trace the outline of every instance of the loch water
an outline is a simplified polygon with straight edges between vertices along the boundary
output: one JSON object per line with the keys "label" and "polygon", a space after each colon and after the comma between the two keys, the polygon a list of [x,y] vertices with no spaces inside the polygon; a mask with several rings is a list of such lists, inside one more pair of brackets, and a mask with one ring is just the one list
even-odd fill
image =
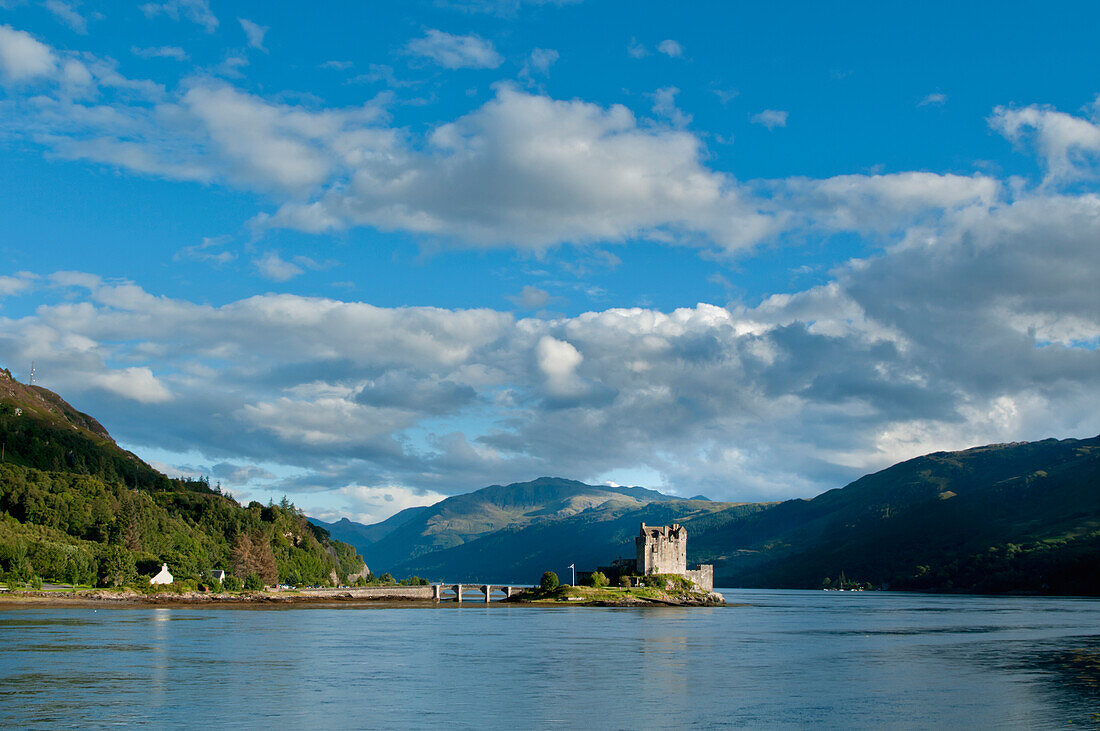
{"label": "loch water", "polygon": [[791,727],[993,728],[1100,727],[1100,600],[1080,598],[930,596],[917,594],[724,590],[729,607],[636,609],[531,607],[477,604],[400,607],[181,608],[35,607],[0,609],[0,727],[94,727],[140,725],[158,727],[307,728],[534,727],[538,728]]}

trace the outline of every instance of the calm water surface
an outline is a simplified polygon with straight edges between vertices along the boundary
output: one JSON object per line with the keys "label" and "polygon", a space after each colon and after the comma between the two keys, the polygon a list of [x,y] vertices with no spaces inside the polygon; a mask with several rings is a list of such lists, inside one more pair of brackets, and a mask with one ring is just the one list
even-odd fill
{"label": "calm water surface", "polygon": [[795,592],[738,590],[724,592],[735,607],[643,610],[454,605],[423,608],[170,609],[44,608],[0,610],[0,727],[113,726],[118,725],[349,728],[425,727],[429,726],[643,728],[684,726],[977,727],[1100,727],[1100,601],[1087,599],[950,597],[872,593]]}

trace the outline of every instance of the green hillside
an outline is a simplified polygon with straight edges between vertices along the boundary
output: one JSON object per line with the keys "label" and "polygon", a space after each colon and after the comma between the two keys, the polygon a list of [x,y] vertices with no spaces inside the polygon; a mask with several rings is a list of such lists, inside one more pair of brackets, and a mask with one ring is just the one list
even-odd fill
{"label": "green hillside", "polygon": [[637,488],[612,488],[550,478],[481,490],[396,516],[376,526],[343,526],[372,565],[398,573],[459,581],[492,580],[530,582],[547,569],[562,570],[571,563],[590,569],[631,553],[638,524],[682,523],[688,529],[688,563],[714,563],[718,586],[817,588],[845,583],[904,589],[942,591],[1100,594],[1100,438],[984,446],[959,452],[933,454],[904,462],[814,498],[777,503],[735,504],[673,498]]}
{"label": "green hillside", "polygon": [[720,513],[711,525],[689,522],[697,555],[716,564],[716,580],[723,585],[816,588],[843,575],[849,580],[893,588],[947,591],[1100,594],[1100,438],[983,446],[959,452],[932,454],[902,463],[811,499],[787,501],[761,513],[725,521]]}
{"label": "green hillside", "polygon": [[263,582],[324,583],[360,572],[364,563],[351,546],[330,539],[326,531],[310,524],[290,503],[265,506],[255,502],[244,507],[203,480],[170,479],[116,445],[99,422],[77,411],[50,390],[17,383],[6,370],[0,370],[0,439],[3,461],[0,465],[0,570],[2,578],[25,582],[34,578],[99,585],[140,584],[165,562],[182,585],[202,581],[211,569],[223,569],[243,580],[253,573]]}

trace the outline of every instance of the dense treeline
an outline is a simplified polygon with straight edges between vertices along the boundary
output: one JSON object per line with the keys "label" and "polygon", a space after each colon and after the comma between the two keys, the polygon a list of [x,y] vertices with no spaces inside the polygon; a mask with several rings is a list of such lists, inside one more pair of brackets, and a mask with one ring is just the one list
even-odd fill
{"label": "dense treeline", "polygon": [[340,582],[363,569],[363,562],[349,545],[329,540],[326,531],[311,525],[291,504],[265,505],[254,502],[243,508],[226,495],[189,490],[149,492],[88,475],[44,471],[7,463],[0,465],[0,569],[7,578],[25,582],[36,577],[70,583],[118,585],[140,582],[140,577],[154,575],[161,563],[168,563],[177,579],[200,581],[213,569],[224,569],[243,579],[254,573],[266,583],[326,584],[334,574]]}

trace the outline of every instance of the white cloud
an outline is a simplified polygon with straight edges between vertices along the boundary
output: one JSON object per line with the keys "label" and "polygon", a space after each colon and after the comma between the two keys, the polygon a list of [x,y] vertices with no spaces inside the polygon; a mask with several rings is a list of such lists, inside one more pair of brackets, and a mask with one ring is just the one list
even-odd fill
{"label": "white cloud", "polygon": [[1096,166],[1100,152],[1100,124],[1047,107],[1033,105],[1022,108],[997,107],[989,119],[990,126],[1013,142],[1033,141],[1046,167],[1045,181],[1049,184],[1072,181],[1097,176]]}
{"label": "white cloud", "polygon": [[188,260],[204,262],[217,265],[227,264],[236,258],[236,254],[223,248],[231,239],[227,236],[219,236],[217,237],[203,237],[201,243],[181,248],[173,257],[173,261]]}
{"label": "white cloud", "polygon": [[48,11],[68,26],[74,31],[80,34],[87,34],[87,20],[76,10],[76,4],[62,0],[45,0],[44,5]]}
{"label": "white cloud", "polygon": [[653,112],[657,115],[668,119],[675,127],[683,127],[690,123],[693,115],[686,114],[676,106],[675,96],[680,92],[677,87],[665,87],[659,89],[651,95],[653,102]]}
{"label": "white cloud", "polygon": [[536,351],[538,366],[546,380],[546,388],[552,396],[576,396],[583,386],[576,373],[577,367],[583,362],[583,355],[570,343],[545,334],[538,342]]}
{"label": "white cloud", "polygon": [[249,47],[258,49],[262,51],[266,51],[263,45],[265,36],[270,27],[260,25],[250,20],[243,18],[237,18],[247,38]]}
{"label": "white cloud", "polygon": [[344,517],[366,524],[379,522],[403,510],[413,507],[432,505],[446,498],[447,495],[429,490],[417,490],[396,485],[380,486],[366,486],[353,484],[336,489],[332,495],[339,507],[334,509],[331,504],[307,509],[307,514],[327,522],[333,522]]}
{"label": "white cloud", "polygon": [[294,263],[282,259],[278,252],[272,251],[255,260],[255,266],[263,277],[279,282],[287,281],[303,273],[303,268]]}
{"label": "white cloud", "polygon": [[558,60],[559,54],[556,50],[552,49],[535,48],[531,53],[528,61],[533,69],[544,75],[548,73],[550,66]]}
{"label": "white cloud", "polygon": [[131,367],[118,370],[110,370],[96,375],[90,380],[93,385],[120,396],[145,404],[161,403],[172,399],[172,394],[155,376],[148,367]]}
{"label": "white cloud", "polygon": [[33,290],[35,277],[29,273],[25,272],[21,272],[14,276],[6,275],[0,275],[0,297],[5,297],[21,295]]}
{"label": "white cloud", "polygon": [[700,140],[686,132],[643,128],[625,107],[604,108],[580,101],[564,102],[502,86],[495,98],[471,114],[433,130],[427,155],[411,156],[399,166],[370,164],[357,169],[350,184],[306,206],[292,202],[265,223],[277,226],[299,226],[304,214],[307,220],[409,230],[485,246],[520,246],[538,249],[565,241],[618,240],[647,233],[673,239],[680,232],[702,233],[730,249],[753,243],[771,227],[770,220],[741,201],[735,182],[704,167]]}
{"label": "white cloud", "polygon": [[210,9],[208,0],[168,0],[164,2],[150,2],[139,6],[143,13],[150,19],[162,14],[175,21],[185,19],[200,25],[209,33],[213,33],[219,25],[219,21]]}
{"label": "white cloud", "polygon": [[551,49],[535,48],[525,61],[518,75],[519,78],[529,85],[535,85],[535,76],[547,76],[551,66],[559,59],[559,53],[555,50]]}
{"label": "white cloud", "polygon": [[[517,296],[509,298],[518,306],[528,310],[535,310],[546,306],[550,300],[550,296],[547,291],[531,285],[525,285]],[[0,291],[2,291],[2,284],[0,284]]]}
{"label": "white cloud", "polygon": [[[822,209],[864,199],[865,212],[838,213],[831,226],[889,227],[887,214],[877,223],[858,220],[878,210],[913,223],[882,253],[840,266],[827,284],[767,298],[756,307],[699,305],[667,312],[637,307],[594,311],[572,317],[516,319],[504,312],[431,308],[381,308],[362,303],[282,295],[256,296],[217,307],[150,294],[129,283],[106,283],[94,276],[62,271],[44,281],[68,288],[65,298],[18,319],[0,319],[0,362],[38,362],[53,387],[131,444],[200,451],[214,463],[281,464],[300,477],[279,479],[288,493],[390,485],[446,493],[553,472],[592,479],[615,470],[646,470],[660,474],[665,486],[734,500],[809,495],[928,449],[1053,436],[1083,436],[1100,431],[1100,294],[1093,274],[1100,269],[1100,199],[1038,191],[1004,202],[983,178],[915,174],[837,178],[786,192]],[[923,206],[940,206],[935,216],[913,214]]]}
{"label": "white cloud", "polygon": [[750,121],[756,124],[759,124],[771,130],[777,127],[786,127],[788,116],[788,111],[767,109],[752,116]]}
{"label": "white cloud", "polygon": [[933,92],[922,98],[920,102],[918,102],[918,106],[941,106],[946,103],[948,98],[947,95],[940,92]]}
{"label": "white cloud", "polygon": [[657,46],[657,50],[664,55],[674,58],[681,57],[683,53],[682,46],[676,41],[671,39],[667,39],[660,42]]}
{"label": "white cloud", "polygon": [[7,25],[0,25],[0,71],[6,80],[17,82],[29,81],[36,78],[55,75],[59,63],[51,48],[37,40],[27,32],[15,29]]}
{"label": "white cloud", "polygon": [[423,37],[412,40],[406,46],[406,51],[411,54],[427,58],[439,65],[449,69],[469,68],[482,69],[498,68],[504,59],[495,49],[492,43],[475,35],[458,36],[434,29],[429,29]]}
{"label": "white cloud", "polygon": [[638,59],[648,56],[649,52],[645,45],[636,40],[633,37],[627,49],[627,54],[633,58]]}

